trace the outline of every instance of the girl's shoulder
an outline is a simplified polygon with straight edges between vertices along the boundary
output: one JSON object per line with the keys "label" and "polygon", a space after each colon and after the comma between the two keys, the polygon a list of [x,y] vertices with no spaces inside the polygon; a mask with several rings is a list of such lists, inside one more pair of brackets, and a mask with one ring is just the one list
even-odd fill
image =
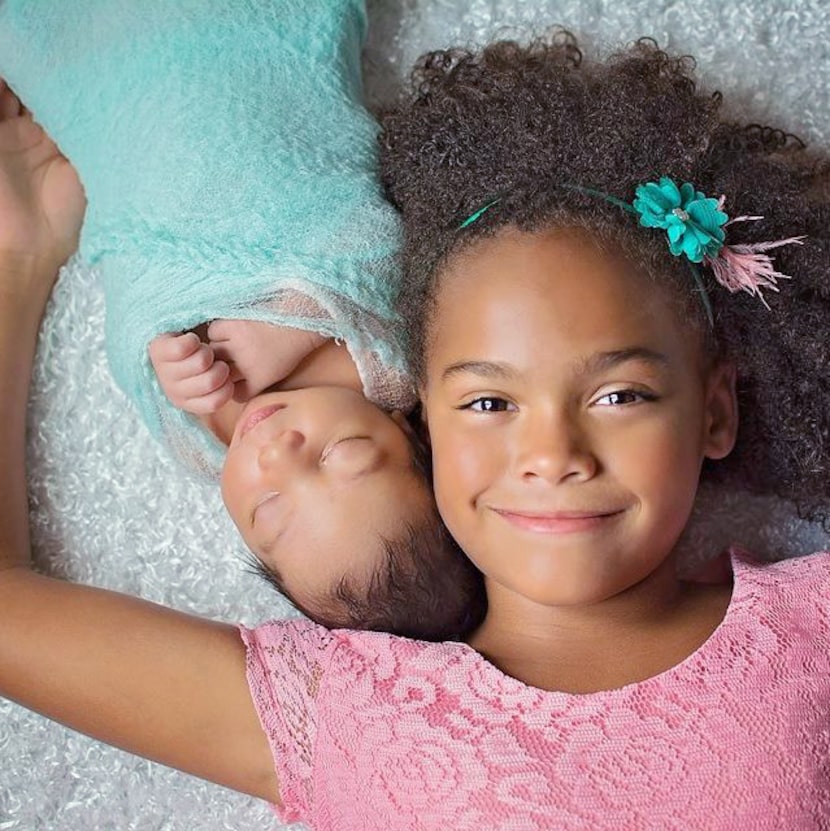
{"label": "girl's shoulder", "polygon": [[733,547],[730,551],[735,581],[734,597],[738,605],[744,607],[756,621],[759,616],[779,620],[782,625],[786,621],[789,628],[797,624],[817,633],[824,632],[830,644],[830,552],[826,551],[791,557],[775,561],[762,561],[742,549]]}
{"label": "girl's shoulder", "polygon": [[739,546],[733,546],[730,551],[734,570],[740,571],[740,579],[750,581],[759,585],[765,584],[779,587],[812,585],[816,587],[830,584],[830,550],[772,560],[761,560]]}
{"label": "girl's shoulder", "polygon": [[452,661],[459,651],[470,652],[469,647],[457,642],[432,642],[416,640],[383,632],[343,629],[331,630],[305,619],[284,619],[268,621],[254,628],[240,626],[239,630],[248,652],[249,660],[253,657],[267,666],[282,663],[290,664],[293,668],[312,672],[356,667],[356,663],[365,662],[377,665],[389,658],[402,668],[411,663],[418,664],[426,657],[434,668]]}
{"label": "girl's shoulder", "polygon": [[269,620],[252,628],[242,625],[238,627],[247,652],[249,669],[253,660],[259,663],[266,669],[272,668],[277,664],[290,664],[299,671],[326,662],[338,643],[337,633],[305,619],[290,619]]}

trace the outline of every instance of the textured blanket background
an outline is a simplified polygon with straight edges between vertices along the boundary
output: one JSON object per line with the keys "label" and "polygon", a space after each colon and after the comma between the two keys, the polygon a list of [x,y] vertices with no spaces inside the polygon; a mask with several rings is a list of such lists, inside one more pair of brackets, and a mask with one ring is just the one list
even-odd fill
{"label": "textured blanket background", "polygon": [[[103,355],[103,302],[95,274],[78,262],[65,269],[43,327],[30,415],[30,443],[32,518],[38,563],[51,573],[132,593],[193,612],[249,624],[290,613],[287,606],[243,570],[239,548],[217,494],[176,467],[153,442],[109,378]],[[403,72],[423,49],[458,43],[480,43],[498,33],[521,37],[560,22],[597,44],[614,43],[648,33],[670,47],[697,55],[703,77],[713,79],[755,119],[779,124],[815,143],[830,144],[830,5],[822,0],[760,0],[730,4],[713,0],[369,0],[371,28],[366,60],[370,97],[377,102],[392,94]],[[127,831],[216,831],[224,829],[279,829],[265,805],[99,744],[0,701],[0,831]],[[829,546],[828,536],[819,529],[794,520],[786,509],[765,500],[707,494],[701,501],[698,522],[688,535],[688,547],[707,549],[734,538],[768,556],[794,555]]]}

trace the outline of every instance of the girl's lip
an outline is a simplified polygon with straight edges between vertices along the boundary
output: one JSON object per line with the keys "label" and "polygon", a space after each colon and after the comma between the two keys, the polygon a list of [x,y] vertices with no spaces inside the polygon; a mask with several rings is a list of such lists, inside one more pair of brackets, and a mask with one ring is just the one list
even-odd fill
{"label": "girl's lip", "polygon": [[495,509],[496,513],[512,525],[523,530],[537,533],[560,534],[594,531],[622,514],[623,510],[605,511],[578,511],[532,512]]}
{"label": "girl's lip", "polygon": [[251,430],[260,423],[279,411],[285,408],[286,404],[272,404],[257,409],[247,416],[240,430],[240,439],[246,435]]}

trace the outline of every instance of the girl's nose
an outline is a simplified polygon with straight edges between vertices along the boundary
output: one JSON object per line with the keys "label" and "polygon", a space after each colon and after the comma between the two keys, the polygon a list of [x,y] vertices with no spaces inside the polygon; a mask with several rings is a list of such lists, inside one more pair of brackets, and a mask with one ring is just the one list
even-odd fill
{"label": "girl's nose", "polygon": [[589,438],[571,416],[559,414],[540,414],[526,419],[524,424],[518,425],[519,429],[515,459],[517,472],[521,478],[528,481],[543,480],[554,483],[570,479],[576,481],[588,480],[597,474],[598,461],[590,446]]}
{"label": "girl's nose", "polygon": [[261,469],[266,470],[277,466],[283,468],[301,458],[307,445],[306,438],[303,433],[295,429],[289,429],[283,431],[275,437],[261,446],[258,453],[258,462]]}

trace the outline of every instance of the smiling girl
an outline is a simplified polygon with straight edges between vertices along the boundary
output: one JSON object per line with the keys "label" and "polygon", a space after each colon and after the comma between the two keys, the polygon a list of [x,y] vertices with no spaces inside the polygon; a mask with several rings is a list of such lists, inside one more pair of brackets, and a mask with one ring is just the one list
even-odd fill
{"label": "smiling girl", "polygon": [[[0,500],[0,692],[104,739],[273,802],[284,820],[303,820],[315,829],[823,829],[830,821],[830,599],[830,554],[762,565],[733,548],[722,584],[691,584],[676,578],[675,544],[690,514],[699,478],[734,459],[722,479],[784,494],[818,516],[828,499],[827,202],[817,167],[783,135],[728,126],[717,98],[697,91],[688,64],[641,43],[609,61],[583,64],[571,38],[559,35],[549,44],[497,44],[480,54],[438,53],[423,59],[413,95],[385,122],[384,175],[408,227],[408,286],[403,305],[418,349],[415,355],[435,459],[435,491],[444,520],[485,576],[489,605],[485,620],[466,643],[429,643],[378,633],[325,629],[307,621],[279,621],[240,631],[174,613],[121,595],[69,585],[31,573],[22,501]],[[23,376],[49,279],[6,270],[0,373],[6,384],[0,454],[9,488],[23,489]],[[779,269],[793,276],[778,295],[763,292]],[[732,293],[714,277],[741,282],[755,293]],[[747,414],[735,449],[739,402]]]}
{"label": "smiling girl", "polygon": [[457,540],[486,576],[490,612],[470,643],[506,671],[542,688],[586,693],[617,687],[653,676],[679,662],[704,641],[722,619],[731,593],[729,587],[679,582],[672,550],[691,513],[702,460],[723,458],[732,448],[737,424],[732,366],[706,360],[699,342],[680,323],[670,294],[637,275],[622,259],[599,250],[586,231],[557,229],[528,233],[509,228],[460,254],[443,273],[431,322],[424,400],[433,444],[436,495],[441,513]]}

